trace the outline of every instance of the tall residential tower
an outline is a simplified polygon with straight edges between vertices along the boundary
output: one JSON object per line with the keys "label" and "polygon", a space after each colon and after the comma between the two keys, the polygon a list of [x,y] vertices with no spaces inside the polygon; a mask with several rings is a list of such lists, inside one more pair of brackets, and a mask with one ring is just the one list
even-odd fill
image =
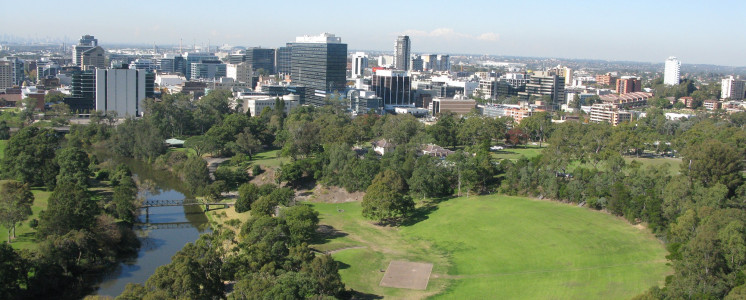
{"label": "tall residential tower", "polygon": [[672,56],[668,58],[665,62],[664,79],[664,84],[669,85],[678,85],[680,77],[680,70],[681,62],[677,58]]}
{"label": "tall residential tower", "polygon": [[403,36],[399,36],[396,41],[395,46],[394,65],[396,69],[406,71],[410,71],[410,57],[411,43],[409,37],[405,35]]}
{"label": "tall residential tower", "polygon": [[745,92],[745,85],[746,85],[745,81],[736,79],[732,76],[728,77],[730,78],[722,79],[721,90],[721,99],[739,100],[743,100]]}

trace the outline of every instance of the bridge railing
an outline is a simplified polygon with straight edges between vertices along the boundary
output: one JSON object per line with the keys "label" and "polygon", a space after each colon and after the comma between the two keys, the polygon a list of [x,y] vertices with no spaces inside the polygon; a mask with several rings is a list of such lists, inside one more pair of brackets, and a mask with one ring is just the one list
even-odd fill
{"label": "bridge railing", "polygon": [[178,206],[194,204],[200,204],[202,203],[195,199],[156,199],[154,200],[147,200],[142,203],[143,208],[144,207],[169,206]]}

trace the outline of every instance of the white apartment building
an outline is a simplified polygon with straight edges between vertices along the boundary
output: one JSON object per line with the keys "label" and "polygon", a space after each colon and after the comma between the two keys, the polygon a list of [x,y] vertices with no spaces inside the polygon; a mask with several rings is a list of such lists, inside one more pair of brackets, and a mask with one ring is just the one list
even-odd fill
{"label": "white apartment building", "polygon": [[745,90],[745,85],[746,81],[741,80],[737,80],[732,76],[728,77],[730,78],[722,79],[721,90],[721,98],[724,99],[739,100],[743,100],[745,95],[744,96]]}
{"label": "white apartment building", "polygon": [[668,58],[665,62],[664,77],[664,84],[669,85],[678,85],[680,81],[680,72],[681,62],[677,58],[672,56]]}

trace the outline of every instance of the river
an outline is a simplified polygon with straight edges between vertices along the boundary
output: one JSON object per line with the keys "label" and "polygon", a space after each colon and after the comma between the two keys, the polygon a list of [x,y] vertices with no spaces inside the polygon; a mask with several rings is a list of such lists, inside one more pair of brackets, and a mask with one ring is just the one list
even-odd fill
{"label": "river", "polygon": [[[120,263],[111,271],[104,275],[95,294],[116,297],[122,292],[128,283],[143,283],[155,272],[156,268],[169,263],[173,255],[181,249],[187,243],[196,241],[200,234],[209,232],[209,223],[200,206],[172,207],[150,207],[148,216],[143,208],[139,217],[139,223],[134,228],[141,243],[141,247],[138,252],[137,257]],[[187,198],[188,194],[181,181],[170,173],[165,171],[155,170],[145,163],[130,159],[115,158],[115,161],[127,164],[139,182],[146,182],[149,188],[141,192],[144,197],[149,200],[178,200]],[[104,155],[98,154],[99,160]]]}

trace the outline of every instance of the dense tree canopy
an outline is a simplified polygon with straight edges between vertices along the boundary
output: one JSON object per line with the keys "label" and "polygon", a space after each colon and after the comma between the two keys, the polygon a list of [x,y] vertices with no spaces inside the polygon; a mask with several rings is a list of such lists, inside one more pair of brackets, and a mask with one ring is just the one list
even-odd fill
{"label": "dense tree canopy", "polygon": [[406,184],[399,174],[390,170],[384,170],[375,177],[372,183],[368,188],[362,202],[363,212],[363,216],[375,220],[379,222],[388,223],[396,222],[401,219],[408,217],[414,208],[414,202],[406,193]]}
{"label": "dense tree canopy", "polygon": [[12,136],[8,142],[5,150],[5,154],[0,161],[0,165],[4,174],[9,177],[19,181],[29,183],[34,186],[40,186],[44,185],[50,188],[54,188],[55,183],[59,168],[56,162],[54,161],[55,153],[59,146],[60,140],[60,136],[51,129],[40,129],[36,127],[24,127]]}

